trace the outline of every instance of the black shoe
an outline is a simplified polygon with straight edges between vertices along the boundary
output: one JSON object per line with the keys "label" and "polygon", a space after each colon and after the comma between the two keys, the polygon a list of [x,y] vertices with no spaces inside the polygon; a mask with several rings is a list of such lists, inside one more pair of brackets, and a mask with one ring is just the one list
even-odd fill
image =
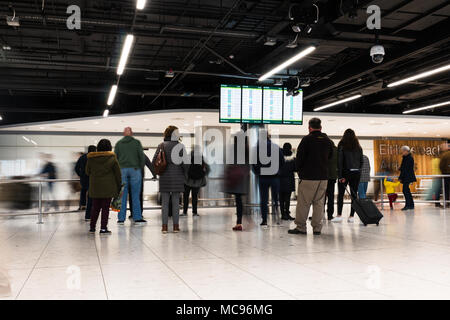
{"label": "black shoe", "polygon": [[287,221],[290,220],[290,217],[285,215],[281,217],[281,220]]}
{"label": "black shoe", "polygon": [[329,221],[330,221],[335,217],[332,216],[327,218],[328,220]]}
{"label": "black shoe", "polygon": [[260,225],[261,226],[267,226],[267,221],[263,221]]}
{"label": "black shoe", "polygon": [[288,230],[288,233],[291,234],[299,234],[306,235],[307,233],[306,231],[302,231],[296,228],[294,229]]}
{"label": "black shoe", "polygon": [[101,230],[100,231],[100,235],[110,235],[113,233],[107,229],[103,229]]}
{"label": "black shoe", "polygon": [[194,213],[193,215],[194,217],[198,217],[200,215],[198,213]]}
{"label": "black shoe", "polygon": [[94,229],[90,229],[89,232],[89,233],[93,234],[91,233],[95,233],[96,230]]}
{"label": "black shoe", "polygon": [[134,224],[140,225],[148,223],[147,222],[147,221],[143,219],[135,221],[134,220]]}
{"label": "black shoe", "polygon": [[400,210],[402,211],[406,211],[410,209],[407,207],[405,207]]}
{"label": "black shoe", "polygon": [[316,231],[318,232],[313,232],[313,235],[317,235],[315,236],[320,235],[321,235],[321,232]]}
{"label": "black shoe", "polygon": [[124,225],[124,221],[119,220],[118,219],[117,224],[122,225]]}
{"label": "black shoe", "polygon": [[289,215],[288,216],[288,220],[293,221],[295,220],[295,218]]}

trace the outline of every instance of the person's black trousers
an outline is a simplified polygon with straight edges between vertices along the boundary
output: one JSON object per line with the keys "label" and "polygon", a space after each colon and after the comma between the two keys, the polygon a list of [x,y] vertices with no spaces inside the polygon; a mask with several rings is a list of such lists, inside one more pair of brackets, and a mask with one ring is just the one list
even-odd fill
{"label": "person's black trousers", "polygon": [[197,214],[198,199],[198,196],[200,188],[192,187],[185,185],[185,190],[183,196],[183,214],[187,214],[188,209],[189,205],[189,196],[192,190],[192,212],[193,214]]}
{"label": "person's black trousers", "polygon": [[88,192],[87,195],[87,202],[85,214],[85,219],[91,219],[91,213],[93,202],[92,203],[92,198],[89,197]]}
{"label": "person's black trousers", "polygon": [[282,216],[283,217],[288,216],[290,213],[290,204],[291,196],[292,192],[281,192],[280,195],[280,209]]}
{"label": "person's black trousers", "polygon": [[[446,193],[444,197],[443,195],[444,201],[450,201],[450,178],[445,178],[444,183],[445,187],[445,191]],[[446,207],[449,208],[450,204],[450,203],[446,203]]]}
{"label": "person's black trousers", "polygon": [[410,190],[410,183],[404,183],[403,186],[403,192],[405,199],[405,207],[408,208],[414,208],[414,202],[411,191]]}
{"label": "person's black trousers", "polygon": [[237,223],[235,224],[242,224],[243,209],[242,194],[234,194],[235,198],[237,214]]}
{"label": "person's black trousers", "polygon": [[[344,196],[346,191],[347,185],[351,188],[350,189],[352,197],[352,201],[357,198],[357,193],[361,175],[358,171],[358,173],[352,173],[345,177],[346,181],[345,183],[340,183],[339,181],[338,188],[338,215],[340,216],[342,215],[344,200]],[[351,209],[350,217],[354,217],[355,212],[352,206]]]}
{"label": "person's black trousers", "polygon": [[326,192],[325,200],[325,204],[327,204],[327,215],[329,220],[333,219],[334,211],[334,205],[335,193],[336,179],[329,179],[328,182]]}
{"label": "person's black trousers", "polygon": [[87,198],[88,186],[81,184],[80,197],[79,206],[80,208],[86,206],[87,200]]}
{"label": "person's black trousers", "polygon": [[280,181],[279,177],[275,176],[259,176],[260,198],[260,208],[263,222],[266,223],[269,209],[268,210],[269,193],[269,189],[271,189],[272,201],[272,205],[275,209],[279,207],[279,197]]}

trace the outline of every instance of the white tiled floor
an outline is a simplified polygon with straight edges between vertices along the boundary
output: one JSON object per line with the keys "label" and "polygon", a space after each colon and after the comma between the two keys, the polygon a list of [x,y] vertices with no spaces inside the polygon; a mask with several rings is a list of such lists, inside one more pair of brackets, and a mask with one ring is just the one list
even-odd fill
{"label": "white tiled floor", "polygon": [[246,215],[242,234],[230,231],[235,219],[231,209],[202,209],[198,218],[181,218],[182,233],[162,235],[160,231],[160,217],[157,211],[145,212],[150,224],[144,227],[117,226],[115,216],[111,213],[110,226],[113,234],[108,237],[87,234],[88,226],[80,214],[53,215],[46,217],[44,225],[36,225],[36,217],[0,218],[0,267],[6,269],[12,288],[12,296],[5,299],[268,299],[450,299],[450,210],[445,211],[429,206],[419,206],[414,212],[386,211],[381,225],[365,227],[358,224],[325,224],[322,236],[294,236],[286,234],[290,223],[263,229],[258,226],[259,218]]}

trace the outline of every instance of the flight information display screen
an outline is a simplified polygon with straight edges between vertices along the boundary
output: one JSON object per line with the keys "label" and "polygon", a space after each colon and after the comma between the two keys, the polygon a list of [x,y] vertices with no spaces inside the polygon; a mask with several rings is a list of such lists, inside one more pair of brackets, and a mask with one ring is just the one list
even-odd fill
{"label": "flight information display screen", "polygon": [[263,91],[261,87],[243,86],[242,89],[242,123],[262,123],[262,107]]}
{"label": "flight information display screen", "polygon": [[283,124],[283,88],[277,87],[264,87],[263,94],[263,124]]}
{"label": "flight information display screen", "polygon": [[241,123],[241,107],[242,91],[241,86],[229,85],[221,85],[221,93],[220,116],[220,123]]}
{"label": "flight information display screen", "polygon": [[290,124],[303,125],[303,91],[300,90],[300,93],[296,96],[286,96],[286,89],[284,92],[284,99],[283,124]]}

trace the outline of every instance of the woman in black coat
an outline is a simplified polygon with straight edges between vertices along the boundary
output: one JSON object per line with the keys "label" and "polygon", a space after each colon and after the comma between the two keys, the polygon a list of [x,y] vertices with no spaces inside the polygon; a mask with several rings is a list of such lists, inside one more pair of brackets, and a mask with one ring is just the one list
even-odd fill
{"label": "woman in black coat", "polygon": [[401,150],[403,157],[400,169],[400,173],[399,180],[403,185],[403,191],[406,203],[404,208],[402,209],[403,211],[410,210],[414,210],[414,201],[410,189],[410,184],[416,182],[416,177],[414,171],[415,163],[414,165],[414,160],[411,154],[409,146],[402,146]]}
{"label": "woman in black coat", "polygon": [[285,161],[283,165],[280,169],[280,204],[281,210],[282,220],[296,220],[290,216],[290,203],[291,195],[295,190],[295,178],[294,174],[296,165],[295,157],[292,151],[292,145],[289,143],[285,143],[282,150]]}

